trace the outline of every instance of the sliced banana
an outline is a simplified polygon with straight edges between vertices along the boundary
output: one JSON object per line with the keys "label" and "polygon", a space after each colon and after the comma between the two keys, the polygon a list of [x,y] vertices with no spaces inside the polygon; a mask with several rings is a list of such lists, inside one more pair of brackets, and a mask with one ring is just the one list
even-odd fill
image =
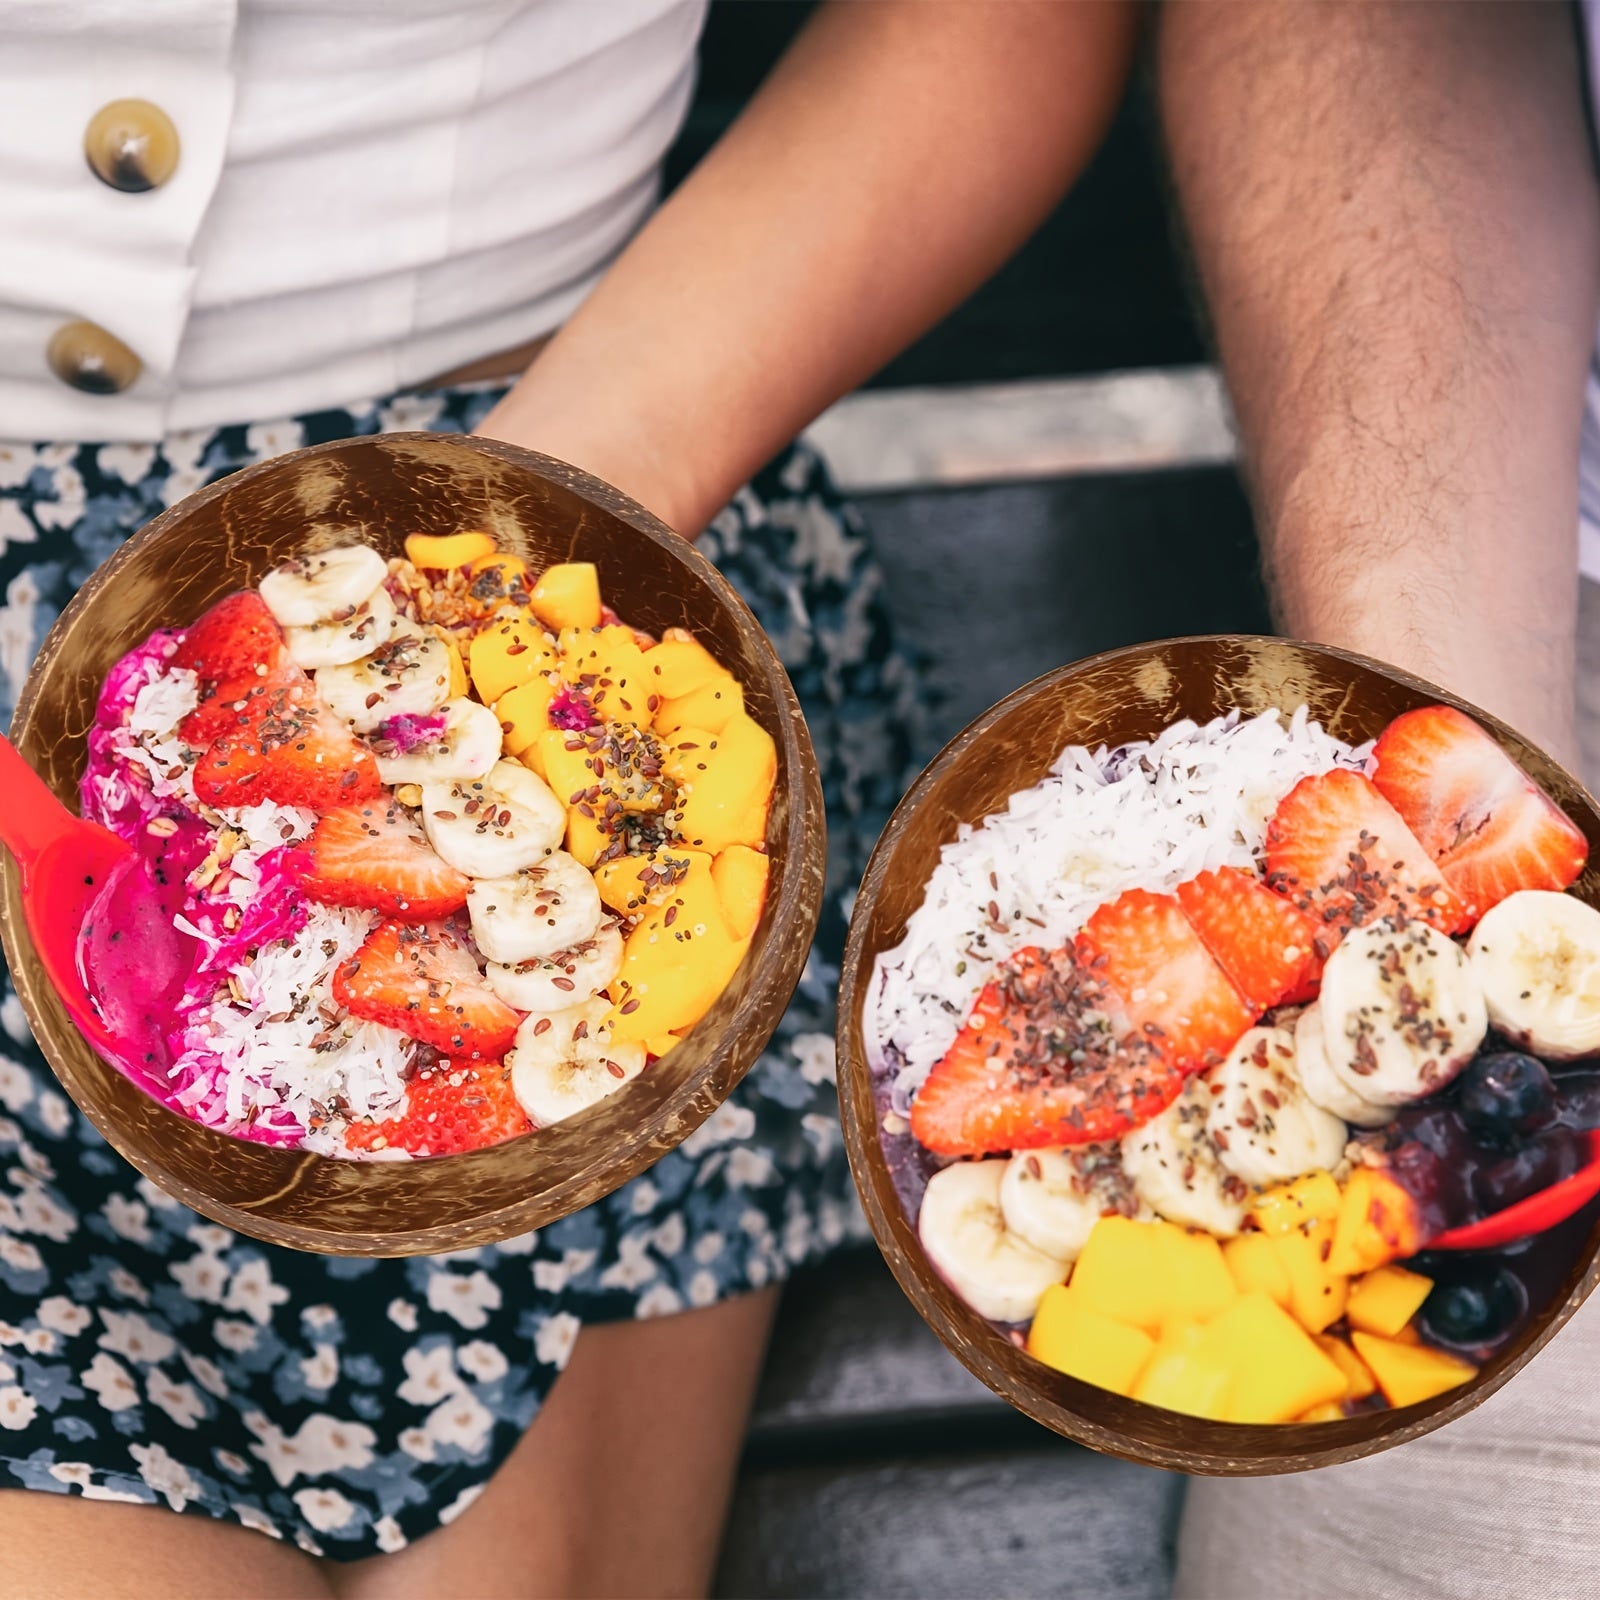
{"label": "sliced banana", "polygon": [[604,1000],[592,1000],[542,1016],[528,1016],[519,1027],[513,1047],[507,1054],[514,1094],[535,1126],[549,1126],[596,1104],[640,1074],[648,1057],[643,1043],[612,1040],[603,1020],[610,1008]]}
{"label": "sliced banana", "polygon": [[446,783],[423,783],[421,809],[423,828],[436,853],[455,869],[475,878],[507,877],[539,862],[560,845],[566,826],[566,811],[544,781],[519,762],[500,759],[482,778]]}
{"label": "sliced banana", "polygon": [[321,667],[314,676],[322,700],[357,733],[369,733],[390,718],[401,715],[425,716],[443,707],[449,699],[451,664],[449,646],[436,634],[405,629],[359,660]]}
{"label": "sliced banana", "polygon": [[1204,1074],[1208,1094],[1207,1131],[1223,1167],[1251,1186],[1262,1188],[1288,1181],[1310,1171],[1332,1169],[1342,1157],[1349,1135],[1344,1121],[1315,1104],[1305,1092],[1296,1069],[1295,1036],[1285,1028],[1257,1027],[1246,1030],[1221,1064]]}
{"label": "sliced banana", "polygon": [[1376,1128],[1387,1125],[1396,1116],[1396,1108],[1373,1105],[1351,1090],[1329,1065],[1322,1040],[1320,1004],[1313,1003],[1302,1011],[1294,1027],[1295,1066],[1305,1095],[1315,1105],[1357,1127]]}
{"label": "sliced banana", "polygon": [[397,626],[397,611],[387,589],[380,586],[369,598],[348,615],[301,627],[284,628],[284,637],[288,655],[295,665],[306,671],[358,661],[386,643],[392,636]]}
{"label": "sliced banana", "polygon": [[1007,1229],[1044,1255],[1065,1262],[1075,1261],[1096,1222],[1109,1211],[1134,1216],[1147,1210],[1135,1195],[1122,1165],[1120,1149],[1114,1142],[1059,1149],[1042,1149],[1017,1153],[1006,1164],[999,1191],[999,1201]]}
{"label": "sliced banana", "polygon": [[602,920],[602,906],[593,877],[574,857],[563,851],[555,851],[538,864],[514,876],[476,881],[468,891],[467,904],[472,933],[481,953],[491,962],[511,967],[567,950],[595,936]]}
{"label": "sliced banana", "polygon": [[1210,1091],[1202,1079],[1191,1079],[1175,1102],[1145,1126],[1125,1135],[1121,1143],[1123,1163],[1138,1196],[1162,1218],[1224,1237],[1236,1236],[1244,1222],[1249,1191],[1244,1181],[1223,1167],[1208,1128]]}
{"label": "sliced banana", "polygon": [[260,597],[281,627],[309,627],[346,616],[370,599],[387,577],[387,563],[378,552],[364,545],[352,545],[296,558],[267,574],[258,585]]}
{"label": "sliced banana", "polygon": [[1461,947],[1424,920],[1408,918],[1400,928],[1387,918],[1351,930],[1329,958],[1320,983],[1321,1036],[1330,1070],[1355,1094],[1376,1105],[1399,1106],[1424,1097],[1447,1085],[1474,1054],[1488,1027],[1484,992]]}
{"label": "sliced banana", "polygon": [[616,923],[607,921],[589,938],[570,948],[512,966],[491,962],[486,966],[486,985],[516,1010],[539,1013],[552,1012],[587,1001],[611,984],[621,971],[624,942]]}
{"label": "sliced banana", "polygon": [[999,1159],[957,1163],[933,1174],[924,1193],[918,1217],[919,1236],[931,1262],[957,1293],[979,1314],[1004,1323],[1031,1320],[1046,1289],[1067,1279],[1068,1263],[1040,1252],[1007,1227],[1001,1206],[1001,1189],[1008,1162]]}
{"label": "sliced banana", "polygon": [[427,786],[476,780],[490,773],[500,758],[501,729],[491,709],[464,698],[447,702],[443,707],[446,717],[444,733],[440,741],[415,747],[404,754],[375,753],[379,777],[387,784],[413,783]]}
{"label": "sliced banana", "polygon": [[1469,941],[1470,966],[1484,991],[1490,1023],[1515,1043],[1538,1056],[1561,1061],[1600,1054],[1600,913],[1567,893],[1528,890],[1513,893],[1483,915]]}

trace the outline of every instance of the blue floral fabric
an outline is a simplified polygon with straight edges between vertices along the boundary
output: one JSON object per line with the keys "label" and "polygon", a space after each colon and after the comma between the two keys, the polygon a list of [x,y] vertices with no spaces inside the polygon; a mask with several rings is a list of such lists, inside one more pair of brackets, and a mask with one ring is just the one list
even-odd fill
{"label": "blue floral fabric", "polygon": [[[745,597],[772,637],[799,693],[821,761],[830,828],[830,892],[817,944],[780,1031],[744,1083],[693,1137],[611,1198],[545,1229],[490,1248],[402,1261],[327,1258],[266,1247],[207,1222],[145,1181],[102,1141],[55,1084],[7,982],[0,1008],[0,1484],[154,1504],[231,1520],[339,1560],[395,1550],[462,1512],[514,1445],[565,1364],[582,1323],[671,1313],[773,1282],[857,1231],[857,1216],[836,1117],[831,1017],[850,892],[907,773],[918,709],[915,676],[894,648],[864,530],[810,451],[796,446],[760,474],[712,524],[701,545]],[[159,445],[0,445],[0,725],[6,724],[35,648],[73,591],[135,528],[197,487],[276,452],[333,438],[399,428],[470,431],[499,396],[485,387],[410,395],[272,424],[172,436]]]}

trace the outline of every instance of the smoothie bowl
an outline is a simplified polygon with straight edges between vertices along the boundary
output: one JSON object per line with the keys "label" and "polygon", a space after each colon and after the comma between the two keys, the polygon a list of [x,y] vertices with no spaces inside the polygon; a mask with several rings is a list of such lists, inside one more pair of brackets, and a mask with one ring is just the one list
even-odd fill
{"label": "smoothie bowl", "polygon": [[156,519],[88,583],[47,639],[18,707],[12,738],[57,797],[134,845],[141,870],[109,885],[85,919],[80,960],[113,1043],[92,1050],[47,982],[25,933],[15,863],[0,856],[6,950],[32,1027],[66,1088],[112,1143],[159,1186],[220,1222],[274,1242],[331,1253],[402,1254],[465,1247],[537,1227],[611,1191],[694,1131],[754,1063],[799,978],[819,909],[824,830],[814,758],[786,676],[754,618],[694,548],[618,493],[557,462],[483,440],[393,434],[302,450],[233,476]]}
{"label": "smoothie bowl", "polygon": [[1022,689],[967,728],[920,777],[881,839],[855,908],[840,997],[840,1088],[848,1149],[870,1222],[900,1283],[941,1338],[974,1373],[1029,1415],[1069,1437],[1150,1464],[1211,1473],[1282,1472],[1354,1458],[1434,1428],[1486,1398],[1549,1339],[1600,1276],[1600,881],[1591,862],[1600,816],[1577,782],[1508,729],[1417,679],[1332,649],[1261,638],[1203,638],[1139,646],[1065,668]]}

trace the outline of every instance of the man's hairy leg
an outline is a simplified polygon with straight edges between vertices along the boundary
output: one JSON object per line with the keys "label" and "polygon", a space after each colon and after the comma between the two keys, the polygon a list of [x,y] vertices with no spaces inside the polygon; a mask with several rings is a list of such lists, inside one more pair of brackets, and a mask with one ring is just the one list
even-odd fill
{"label": "man's hairy leg", "polygon": [[1394,660],[1493,710],[1562,757],[1572,759],[1577,457],[1584,382],[1600,298],[1600,215],[1581,97],[1581,56],[1570,10],[1561,4],[1305,3],[1247,0],[1222,6],[1176,1],[1165,9],[1159,50],[1163,114],[1182,208],[1235,406],[1275,601],[1285,631]]}

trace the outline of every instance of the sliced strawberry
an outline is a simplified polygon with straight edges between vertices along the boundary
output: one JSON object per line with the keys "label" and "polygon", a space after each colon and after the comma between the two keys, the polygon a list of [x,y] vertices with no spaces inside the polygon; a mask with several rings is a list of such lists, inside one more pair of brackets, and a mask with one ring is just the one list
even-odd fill
{"label": "sliced strawberry", "polygon": [[407,1085],[406,1098],[399,1115],[381,1122],[352,1123],[344,1133],[347,1147],[367,1152],[397,1147],[418,1156],[444,1156],[492,1146],[530,1131],[531,1124],[513,1093],[509,1069],[500,1061],[471,1062],[445,1059],[418,1072]]}
{"label": "sliced strawberry", "polygon": [[274,667],[284,655],[283,632],[257,592],[248,589],[228,596],[209,609],[189,628],[171,659],[171,665],[194,671],[204,681],[215,682],[252,676],[258,667]]}
{"label": "sliced strawberry", "polygon": [[1462,908],[1440,872],[1395,809],[1363,775],[1342,768],[1302,779],[1280,803],[1268,825],[1266,839],[1266,883],[1320,923],[1317,952],[1324,960],[1348,929],[1387,916],[1421,916],[1448,933],[1463,927]]}
{"label": "sliced strawberry", "polygon": [[387,920],[375,929],[351,959],[339,967],[332,982],[333,997],[354,1016],[387,1025],[456,1058],[486,1061],[500,1057],[511,1045],[521,1017],[489,990],[460,933],[442,922],[418,926]]}
{"label": "sliced strawberry", "polygon": [[1143,1124],[1176,1099],[1184,1078],[1151,1041],[1131,1032],[1106,986],[1080,965],[1071,946],[1047,954],[1033,947],[1016,953],[982,991],[958,1037],[918,1090],[911,1108],[912,1134],[928,1149],[941,1155],[967,1155],[1110,1140]]}
{"label": "sliced strawberry", "polygon": [[1198,1071],[1219,1061],[1255,1019],[1255,1015],[1191,925],[1176,897],[1132,889],[1095,911],[1078,936],[1078,957],[1119,997],[1135,1026],[1152,1038],[1175,1065],[1186,1071]]}
{"label": "sliced strawberry", "polygon": [[1406,713],[1394,720],[1376,742],[1374,784],[1407,823],[1465,907],[1467,919],[1474,922],[1507,895],[1522,889],[1562,890],[1577,878],[1587,860],[1587,841],[1573,822],[1555,805],[1484,729],[1463,713],[1447,706],[1430,706]]}
{"label": "sliced strawberry", "polygon": [[1254,873],[1227,867],[1202,873],[1175,890],[1181,908],[1202,941],[1248,1005],[1257,1015],[1285,1001],[1308,999],[1314,994],[1322,963],[1313,947],[1319,925],[1285,898],[1272,892]]}
{"label": "sliced strawberry", "polygon": [[298,697],[308,699],[315,692],[310,678],[285,657],[273,666],[263,664],[245,674],[201,685],[197,707],[179,723],[179,736],[192,747],[200,750],[218,738],[238,733],[250,727],[264,712],[280,690],[295,690]]}
{"label": "sliced strawberry", "polygon": [[302,868],[301,885],[306,896],[321,903],[374,909],[405,922],[427,922],[442,918],[464,907],[470,880],[438,856],[408,812],[395,801],[378,801],[331,811],[322,816],[299,855]]}
{"label": "sliced strawberry", "polygon": [[215,740],[195,764],[194,781],[196,796],[212,805],[243,806],[265,801],[329,811],[385,796],[373,755],[316,696],[314,689],[292,685],[272,690],[254,705],[248,724]]}

